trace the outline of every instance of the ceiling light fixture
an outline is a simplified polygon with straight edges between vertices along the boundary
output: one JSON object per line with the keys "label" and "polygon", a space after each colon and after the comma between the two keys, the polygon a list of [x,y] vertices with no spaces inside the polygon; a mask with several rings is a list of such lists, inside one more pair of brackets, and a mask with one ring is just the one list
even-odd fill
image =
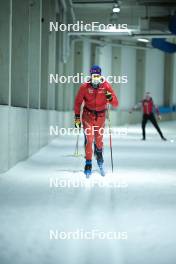
{"label": "ceiling light fixture", "polygon": [[138,41],[148,43],[150,41],[147,39],[143,38],[139,38]]}
{"label": "ceiling light fixture", "polygon": [[119,13],[120,11],[120,6],[117,2],[117,4],[114,4],[113,9],[112,8],[113,13]]}

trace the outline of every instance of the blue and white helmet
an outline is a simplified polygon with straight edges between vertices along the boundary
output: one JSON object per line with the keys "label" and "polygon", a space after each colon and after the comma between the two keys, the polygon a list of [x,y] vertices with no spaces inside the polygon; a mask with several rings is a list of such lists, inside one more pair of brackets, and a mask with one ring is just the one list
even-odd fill
{"label": "blue and white helmet", "polygon": [[100,66],[97,65],[93,65],[90,70],[90,74],[92,75],[93,74],[97,74],[101,75],[101,70]]}

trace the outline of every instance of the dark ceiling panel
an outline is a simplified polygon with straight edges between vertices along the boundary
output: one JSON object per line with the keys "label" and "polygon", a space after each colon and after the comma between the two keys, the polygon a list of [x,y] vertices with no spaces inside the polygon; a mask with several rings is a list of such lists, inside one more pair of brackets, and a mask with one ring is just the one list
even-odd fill
{"label": "dark ceiling panel", "polygon": [[144,5],[157,6],[168,6],[172,5],[175,6],[176,4],[176,0],[137,0],[137,1],[140,5]]}
{"label": "dark ceiling panel", "polygon": [[72,0],[73,4],[94,4],[101,3],[99,4],[104,3],[102,4],[107,3],[109,3],[107,4],[111,3],[109,4],[117,2],[114,0],[73,0],[73,2]]}

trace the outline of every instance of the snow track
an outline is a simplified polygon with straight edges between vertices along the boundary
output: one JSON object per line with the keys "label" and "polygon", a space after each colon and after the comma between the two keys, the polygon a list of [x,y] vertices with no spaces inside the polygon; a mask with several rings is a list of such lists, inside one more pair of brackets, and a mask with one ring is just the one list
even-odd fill
{"label": "snow track", "polygon": [[[176,148],[175,122],[161,123],[165,136],[175,141],[162,142],[152,128],[148,127],[148,139],[145,143],[141,141],[140,126],[130,126],[128,135],[121,137],[113,137],[114,174],[111,173],[110,156],[108,145],[108,137],[106,137],[105,148],[105,166],[107,173],[105,177],[100,177],[95,160],[93,164],[93,174],[89,180],[85,179],[82,169],[84,165],[84,158],[68,156],[73,154],[76,140],[72,137],[57,138],[53,142],[26,161],[22,162],[4,174],[0,175],[0,204],[1,208],[0,221],[0,264],[95,264],[99,263],[104,264],[175,264],[176,256],[175,246],[176,242],[175,226],[176,220],[176,164],[175,160]],[[49,240],[49,230],[72,231],[79,230],[89,231],[97,229],[103,232],[127,232],[128,240]],[[79,152],[83,153],[83,147]]]}

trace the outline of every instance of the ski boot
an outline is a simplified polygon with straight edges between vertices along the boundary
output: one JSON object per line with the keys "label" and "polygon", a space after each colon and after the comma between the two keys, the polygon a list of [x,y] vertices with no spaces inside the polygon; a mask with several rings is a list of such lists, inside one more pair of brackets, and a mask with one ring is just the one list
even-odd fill
{"label": "ski boot", "polygon": [[92,172],[92,161],[90,160],[86,160],[84,172],[86,176],[86,178],[89,178]]}
{"label": "ski boot", "polygon": [[104,162],[102,153],[102,149],[98,149],[96,145],[94,143],[94,154],[97,160],[97,164],[100,170],[100,172],[101,176],[105,176],[105,173],[103,164]]}

